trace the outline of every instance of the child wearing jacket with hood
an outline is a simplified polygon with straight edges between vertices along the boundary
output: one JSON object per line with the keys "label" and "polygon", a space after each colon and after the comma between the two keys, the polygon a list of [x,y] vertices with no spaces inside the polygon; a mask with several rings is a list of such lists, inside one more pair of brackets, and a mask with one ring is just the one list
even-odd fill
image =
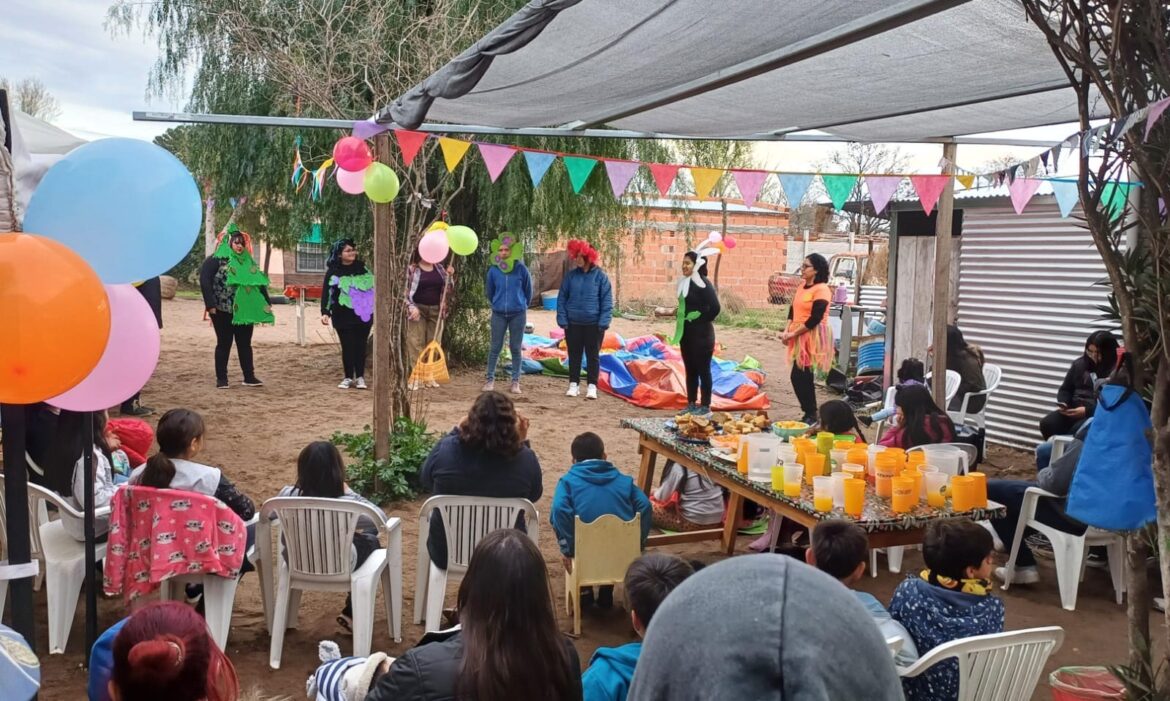
{"label": "child wearing jacket with hood", "polygon": [[[652,523],[652,507],[650,501],[629,476],[623,474],[606,459],[604,443],[596,433],[587,432],[577,436],[572,443],[570,451],[575,464],[558,482],[553,499],[551,519],[566,571],[571,572],[574,549],[575,517],[579,516],[584,523],[591,523],[603,515],[612,514],[624,521],[629,521],[637,514],[641,514],[641,547],[644,548]],[[596,602],[603,608],[612,608],[613,586],[601,586]],[[588,588],[582,592],[582,607],[590,605],[593,599],[592,589]]]}
{"label": "child wearing jacket with hood", "polygon": [[[993,538],[989,532],[971,520],[963,520],[934,522],[927,528],[923,545],[923,558],[927,566],[917,577],[909,577],[897,587],[889,608],[891,615],[909,631],[919,653],[924,655],[936,646],[961,638],[1003,632],[1005,611],[1002,600],[991,594],[992,586],[989,580],[993,567]],[[957,699],[959,680],[957,661],[950,660],[939,664],[917,677],[902,679],[907,701],[945,701]]]}
{"label": "child wearing jacket with hood", "polygon": [[640,640],[614,648],[598,648],[591,658],[589,667],[582,676],[583,701],[625,701],[642,646],[641,640],[651,619],[659,606],[673,590],[695,571],[691,565],[679,557],[664,553],[653,552],[642,555],[629,566],[623,580],[627,609],[630,613],[631,623]]}

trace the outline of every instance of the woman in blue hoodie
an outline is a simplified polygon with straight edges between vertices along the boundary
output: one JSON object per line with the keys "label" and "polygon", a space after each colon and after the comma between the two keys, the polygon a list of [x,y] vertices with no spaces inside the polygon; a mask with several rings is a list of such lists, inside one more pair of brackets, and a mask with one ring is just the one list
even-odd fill
{"label": "woman in blue hoodie", "polygon": [[511,356],[511,394],[520,394],[521,358],[522,343],[526,320],[526,313],[532,293],[531,276],[522,259],[522,249],[509,233],[504,233],[492,244],[496,252],[486,278],[486,295],[491,305],[490,342],[486,380],[483,391],[493,391],[497,365],[506,331],[509,337],[509,348]]}
{"label": "woman in blue hoodie", "polygon": [[599,374],[599,355],[604,335],[611,322],[613,302],[611,285],[607,275],[597,266],[598,254],[587,242],[571,239],[567,246],[569,259],[576,267],[571,268],[564,277],[557,299],[557,325],[564,330],[568,356],[570,386],[565,396],[578,397],[582,353],[586,359],[587,383],[586,399],[596,399]]}

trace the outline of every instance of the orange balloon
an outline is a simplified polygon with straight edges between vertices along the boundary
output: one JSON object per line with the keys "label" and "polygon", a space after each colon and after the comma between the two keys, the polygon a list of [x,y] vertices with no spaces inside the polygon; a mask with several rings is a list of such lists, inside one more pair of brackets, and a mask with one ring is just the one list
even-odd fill
{"label": "orange balloon", "polygon": [[100,279],[87,262],[71,249],[55,240],[24,233],[0,233],[0,403],[30,404],[54,397],[72,388],[89,375],[104,353],[110,330],[110,306]]}

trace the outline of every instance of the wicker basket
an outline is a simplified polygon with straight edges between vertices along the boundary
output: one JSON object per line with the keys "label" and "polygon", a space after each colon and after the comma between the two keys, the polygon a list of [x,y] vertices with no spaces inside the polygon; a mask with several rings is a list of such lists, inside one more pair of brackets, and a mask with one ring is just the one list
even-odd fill
{"label": "wicker basket", "polygon": [[163,299],[170,300],[174,298],[177,290],[177,280],[171,276],[163,275],[160,278],[160,282],[161,296]]}

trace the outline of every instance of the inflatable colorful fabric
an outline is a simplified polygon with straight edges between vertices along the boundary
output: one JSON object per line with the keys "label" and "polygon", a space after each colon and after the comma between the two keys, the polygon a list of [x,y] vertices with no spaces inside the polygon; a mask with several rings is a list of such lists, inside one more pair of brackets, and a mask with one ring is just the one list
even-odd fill
{"label": "inflatable colorful fabric", "polygon": [[[669,346],[658,336],[648,335],[624,341],[615,351],[603,350],[600,361],[599,389],[643,408],[678,410],[686,406],[685,371],[677,348]],[[756,361],[742,363],[714,358],[711,365],[713,384],[712,409],[726,411],[768,409],[770,402],[762,388],[766,377]],[[522,370],[526,373],[536,372],[556,376],[568,376],[567,355],[556,338],[525,334],[523,342]]]}

